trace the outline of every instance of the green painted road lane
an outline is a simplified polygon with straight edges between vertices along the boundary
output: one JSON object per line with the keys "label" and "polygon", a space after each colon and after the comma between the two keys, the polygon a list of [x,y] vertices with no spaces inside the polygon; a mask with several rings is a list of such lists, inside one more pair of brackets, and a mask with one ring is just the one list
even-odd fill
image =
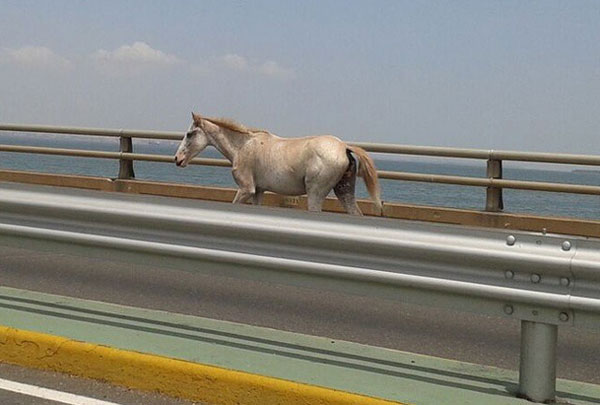
{"label": "green painted road lane", "polygon": [[[16,328],[57,335],[127,350],[133,350],[321,386],[399,401],[422,404],[495,404],[528,403],[512,397],[518,378],[516,372],[335,340],[234,323],[160,311],[130,307],[10,288],[0,287],[0,324]],[[600,386],[560,380],[558,386],[558,396],[574,404],[585,404],[600,400]]]}

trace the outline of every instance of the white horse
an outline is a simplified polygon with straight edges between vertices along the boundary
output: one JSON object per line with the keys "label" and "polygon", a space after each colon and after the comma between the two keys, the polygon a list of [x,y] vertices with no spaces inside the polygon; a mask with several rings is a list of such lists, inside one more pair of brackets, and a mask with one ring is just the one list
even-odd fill
{"label": "white horse", "polygon": [[376,170],[373,162],[364,149],[346,144],[336,137],[327,135],[285,139],[263,130],[249,129],[232,121],[224,119],[205,118],[192,112],[193,121],[175,155],[176,166],[185,167],[192,158],[211,145],[220,151],[232,164],[232,174],[239,187],[233,203],[243,203],[252,198],[254,204],[260,204],[265,190],[284,195],[307,195],[309,211],[321,211],[323,201],[332,189],[347,212],[354,215],[362,215],[354,196],[357,168],[356,161],[352,154],[355,154],[359,162],[359,173],[363,178],[371,197],[381,213],[380,192]]}

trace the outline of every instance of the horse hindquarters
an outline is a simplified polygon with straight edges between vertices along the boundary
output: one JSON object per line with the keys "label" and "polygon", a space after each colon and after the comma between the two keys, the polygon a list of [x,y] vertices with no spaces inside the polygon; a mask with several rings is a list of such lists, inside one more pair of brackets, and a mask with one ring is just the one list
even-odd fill
{"label": "horse hindquarters", "polygon": [[323,202],[327,196],[340,180],[349,165],[346,156],[333,153],[325,156],[314,155],[312,162],[308,163],[304,182],[305,184],[309,211],[321,211]]}

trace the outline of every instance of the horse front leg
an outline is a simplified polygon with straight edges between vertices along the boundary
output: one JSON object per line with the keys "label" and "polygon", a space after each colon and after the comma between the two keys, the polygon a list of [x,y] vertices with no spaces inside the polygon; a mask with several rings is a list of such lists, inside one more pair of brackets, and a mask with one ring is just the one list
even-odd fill
{"label": "horse front leg", "polygon": [[247,202],[250,198],[254,196],[256,192],[256,190],[252,176],[247,170],[242,170],[239,168],[235,168],[232,170],[232,174],[239,188],[233,200],[233,203],[240,204]]}
{"label": "horse front leg", "polygon": [[254,194],[253,192],[247,190],[239,189],[238,190],[233,200],[234,205],[235,204],[242,204],[248,201]]}

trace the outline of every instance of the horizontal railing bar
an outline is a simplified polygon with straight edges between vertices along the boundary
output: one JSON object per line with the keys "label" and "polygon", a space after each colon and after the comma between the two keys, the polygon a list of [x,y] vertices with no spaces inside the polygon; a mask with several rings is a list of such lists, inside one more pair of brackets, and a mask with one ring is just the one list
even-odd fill
{"label": "horizontal railing bar", "polygon": [[[378,171],[378,178],[385,179],[469,186],[491,187],[540,191],[595,195],[600,195],[600,186],[555,183],[487,178],[480,178],[457,176],[417,173],[385,171]],[[0,151],[6,151],[22,153],[33,153],[53,155],[127,160],[172,163],[174,158],[170,156],[150,154],[129,153],[67,149],[9,145],[0,145]],[[223,167],[231,167],[229,160],[222,159],[196,158],[191,160],[189,164]]]}
{"label": "horizontal railing bar", "polygon": [[363,148],[368,151],[378,153],[388,153],[412,155],[455,158],[484,159],[517,161],[530,162],[584,165],[600,165],[600,156],[557,153],[527,152],[456,148],[424,146],[369,143],[348,143],[351,145],[358,146]]}
{"label": "horizontal railing bar", "polygon": [[171,131],[138,130],[118,129],[89,128],[81,127],[68,127],[40,125],[30,125],[12,124],[0,124],[0,131],[30,132],[43,133],[49,133],[73,135],[103,136],[114,137],[124,137],[139,138],[173,140],[181,140],[184,135],[184,131],[179,132]]}
{"label": "horizontal railing bar", "polygon": [[[170,163],[174,163],[174,156],[159,155],[153,154],[125,153],[120,154],[120,158],[125,160],[144,161],[157,162]],[[223,159],[201,158],[194,158],[188,163],[195,165],[215,166],[222,167],[232,167],[231,163],[227,160]]]}
{"label": "horizontal railing bar", "polygon": [[510,189],[516,189],[551,192],[558,192],[578,194],[600,195],[600,186],[558,183],[500,179],[490,178],[479,178],[456,176],[416,173],[383,171],[378,171],[378,178],[383,179],[400,180],[409,181],[470,186],[492,187]]}
{"label": "horizontal railing bar", "polygon": [[51,155],[98,158],[111,159],[120,159],[122,154],[119,152],[102,151],[90,150],[43,147],[27,146],[15,145],[3,145],[0,145],[0,152],[29,153]]}
{"label": "horizontal railing bar", "polygon": [[[150,154],[128,153],[123,153],[121,158],[126,160],[143,161],[159,162],[174,163],[174,156],[170,156]],[[233,165],[227,160],[223,159],[201,158],[194,158],[188,163],[195,165],[213,166],[222,167],[230,167]]]}
{"label": "horizontal railing bar", "polygon": [[[57,148],[10,145],[0,145],[0,152],[30,153],[52,155],[60,156],[77,157],[97,158],[106,159],[119,159],[139,161],[144,161],[174,163],[174,157],[164,155],[116,152]],[[231,163],[227,160],[223,159],[195,158],[190,161],[190,164],[225,167],[230,167]]]}
{"label": "horizontal railing bar", "polygon": [[541,153],[509,151],[490,151],[490,159],[499,160],[531,162],[545,163],[566,164],[589,165],[600,165],[600,156],[596,155],[582,155],[558,153]]}
{"label": "horizontal railing bar", "polygon": [[349,142],[350,145],[360,147],[368,151],[376,153],[386,153],[430,156],[439,157],[460,158],[483,159],[488,159],[489,155],[489,151],[485,150],[437,147],[425,146],[404,145],[357,142]]}
{"label": "horizontal railing bar", "polygon": [[[584,155],[557,153],[525,152],[494,150],[456,148],[389,144],[377,143],[351,142],[350,145],[359,146],[370,152],[454,158],[487,159],[560,164],[589,165],[600,166],[600,156],[594,155]],[[185,132],[163,131],[91,128],[13,124],[8,123],[0,125],[0,131],[33,132],[100,136],[140,138],[170,140],[181,140]]]}

